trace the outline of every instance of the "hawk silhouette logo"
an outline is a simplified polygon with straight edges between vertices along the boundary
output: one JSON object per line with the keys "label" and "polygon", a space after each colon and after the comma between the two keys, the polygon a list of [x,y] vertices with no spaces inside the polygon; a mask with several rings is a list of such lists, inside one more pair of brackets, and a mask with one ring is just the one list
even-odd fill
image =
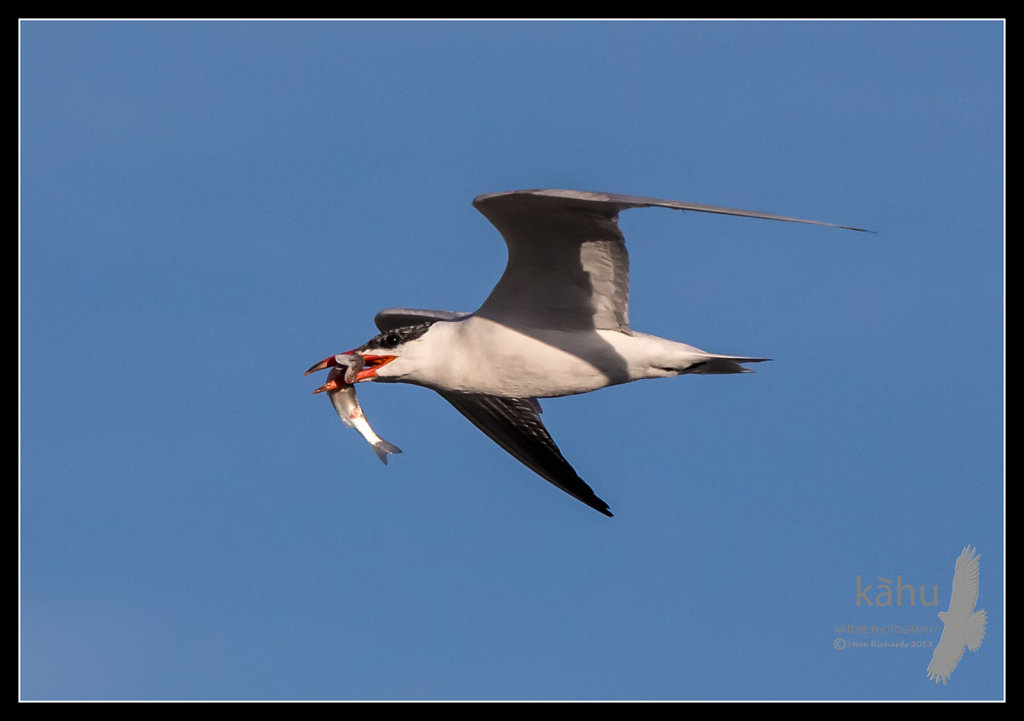
{"label": "hawk silhouette logo", "polygon": [[937,613],[944,624],[944,629],[927,670],[928,679],[945,684],[962,657],[965,646],[974,652],[979,648],[984,638],[986,619],[986,610],[974,611],[978,596],[979,562],[974,548],[967,546],[956,561],[949,611]]}

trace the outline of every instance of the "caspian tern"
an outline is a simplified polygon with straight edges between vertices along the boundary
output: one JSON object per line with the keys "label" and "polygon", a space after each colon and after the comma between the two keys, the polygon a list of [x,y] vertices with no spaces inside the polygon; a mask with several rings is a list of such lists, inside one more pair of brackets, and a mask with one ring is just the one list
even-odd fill
{"label": "caspian tern", "polygon": [[[401,382],[432,388],[507,452],[555,486],[607,516],[613,514],[564,458],[542,423],[537,399],[583,393],[636,380],[691,374],[723,374],[751,372],[742,365],[768,359],[716,354],[631,329],[628,318],[628,252],[616,219],[621,210],[643,207],[659,207],[835,227],[860,231],[864,229],[759,212],[667,200],[583,191],[540,189],[480,195],[472,203],[502,234],[508,249],[507,268],[482,306],[475,313],[397,308],[383,310],[373,319],[381,333],[350,352],[364,356],[364,367],[356,374],[355,381]],[[334,355],[309,368],[310,372],[340,365]]]}

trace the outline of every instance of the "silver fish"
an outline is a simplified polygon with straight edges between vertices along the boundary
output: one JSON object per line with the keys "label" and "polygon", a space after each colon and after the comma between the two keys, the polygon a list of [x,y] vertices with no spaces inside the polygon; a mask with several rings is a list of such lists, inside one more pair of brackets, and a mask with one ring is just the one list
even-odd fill
{"label": "silver fish", "polygon": [[357,430],[367,442],[380,460],[386,465],[388,455],[402,453],[401,449],[376,435],[366,420],[357,398],[353,382],[363,366],[363,358],[358,354],[342,354],[334,357],[340,365],[331,368],[325,384],[313,392],[316,393],[326,391],[331,402],[342,421],[348,426]]}

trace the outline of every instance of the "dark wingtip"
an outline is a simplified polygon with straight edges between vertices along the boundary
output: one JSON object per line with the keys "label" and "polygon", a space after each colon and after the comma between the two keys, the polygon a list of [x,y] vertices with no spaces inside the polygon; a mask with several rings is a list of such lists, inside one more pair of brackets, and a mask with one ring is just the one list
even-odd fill
{"label": "dark wingtip", "polygon": [[609,517],[614,517],[607,503],[595,495],[588,498],[577,495],[575,497],[590,507]]}

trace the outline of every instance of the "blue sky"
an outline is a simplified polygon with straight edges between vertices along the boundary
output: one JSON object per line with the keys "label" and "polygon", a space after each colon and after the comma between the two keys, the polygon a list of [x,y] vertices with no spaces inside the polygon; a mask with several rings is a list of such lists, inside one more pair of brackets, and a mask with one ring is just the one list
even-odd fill
{"label": "blue sky", "polygon": [[[1003,696],[1004,441],[1003,30],[996,22],[27,22],[20,23],[20,686],[22,699],[512,699],[995,699]],[[470,202],[478,194],[533,186],[598,190],[747,208],[867,227],[877,234],[650,209],[622,214],[632,259],[632,326],[717,352],[773,357],[750,375],[653,380],[544,403],[544,420],[565,455],[616,514],[611,520],[568,497],[513,461],[432,392],[409,386],[360,385],[360,401],[377,433],[405,449],[386,469],[338,418],[303,370],[374,335],[373,314],[387,306],[475,310],[504,268],[505,244]],[[966,544],[978,547],[988,632],[979,651],[966,654],[944,687],[924,676],[949,598],[955,559]],[[903,585],[938,587],[938,606],[864,604],[898,575]]]}

